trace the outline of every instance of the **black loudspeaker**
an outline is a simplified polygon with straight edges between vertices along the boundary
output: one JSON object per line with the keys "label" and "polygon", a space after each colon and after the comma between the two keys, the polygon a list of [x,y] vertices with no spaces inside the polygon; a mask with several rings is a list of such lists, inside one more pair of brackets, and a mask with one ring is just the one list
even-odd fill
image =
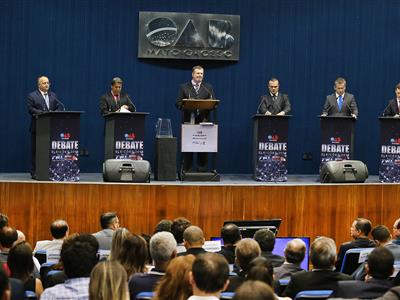
{"label": "black loudspeaker", "polygon": [[167,138],[155,138],[155,158],[154,171],[155,169],[154,178],[155,180],[172,181],[176,181],[176,162],[177,146],[177,142],[175,137]]}
{"label": "black loudspeaker", "polygon": [[136,183],[145,182],[150,182],[150,176],[151,172],[150,163],[145,160],[139,160],[117,159],[108,159],[103,164],[103,180],[113,182],[138,182]]}
{"label": "black loudspeaker", "polygon": [[330,161],[324,164],[321,169],[320,174],[320,183],[360,183],[365,181],[368,176],[368,171],[367,167],[363,162],[355,160],[345,160],[341,161]]}

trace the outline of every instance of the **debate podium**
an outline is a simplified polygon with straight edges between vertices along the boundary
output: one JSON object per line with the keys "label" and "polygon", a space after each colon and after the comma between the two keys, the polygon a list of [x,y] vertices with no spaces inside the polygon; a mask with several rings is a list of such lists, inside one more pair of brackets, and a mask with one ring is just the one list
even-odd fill
{"label": "debate podium", "polygon": [[380,158],[379,177],[379,181],[387,183],[400,183],[400,118],[396,117],[379,117],[380,125]]}
{"label": "debate podium", "polygon": [[80,115],[84,112],[80,111],[53,111],[35,115],[36,121],[36,179],[40,181],[79,181],[80,172],[79,163],[79,147],[80,125]]}
{"label": "debate podium", "polygon": [[253,179],[257,181],[272,182],[287,182],[287,146],[288,142],[289,120],[291,115],[278,116],[276,115],[267,115],[257,114],[252,117],[254,126],[253,133]]}
{"label": "debate podium", "polygon": [[[183,181],[220,181],[220,177],[216,169],[216,161],[218,150],[218,135],[217,112],[217,107],[220,100],[210,99],[183,99],[181,108],[182,112],[181,139],[181,164],[180,179]],[[207,165],[207,170],[201,171],[197,170],[193,171],[185,170],[184,167],[188,162],[185,160],[192,162],[193,153],[197,153],[198,157],[198,160],[201,159],[205,161]],[[208,153],[211,153],[211,170],[208,169]],[[189,114],[191,115],[190,122],[185,122],[185,114]],[[207,121],[199,120],[205,116],[206,116]],[[210,118],[212,112],[213,114],[212,118]]]}

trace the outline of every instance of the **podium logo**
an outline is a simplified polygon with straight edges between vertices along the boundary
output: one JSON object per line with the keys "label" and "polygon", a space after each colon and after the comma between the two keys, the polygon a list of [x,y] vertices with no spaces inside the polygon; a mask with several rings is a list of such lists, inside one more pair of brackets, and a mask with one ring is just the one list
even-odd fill
{"label": "podium logo", "polygon": [[400,145],[400,138],[391,138],[390,141],[391,144],[394,145]]}
{"label": "podium logo", "polygon": [[69,133],[60,133],[60,136],[61,140],[69,140],[71,138],[71,134]]}
{"label": "podium logo", "polygon": [[268,135],[268,141],[273,142],[278,142],[279,138],[279,136],[275,134],[276,135]]}
{"label": "podium logo", "polygon": [[342,142],[342,138],[340,137],[331,137],[330,140],[330,142],[334,144],[338,144]]}
{"label": "podium logo", "polygon": [[124,134],[125,140],[134,140],[136,137],[135,133],[126,133]]}

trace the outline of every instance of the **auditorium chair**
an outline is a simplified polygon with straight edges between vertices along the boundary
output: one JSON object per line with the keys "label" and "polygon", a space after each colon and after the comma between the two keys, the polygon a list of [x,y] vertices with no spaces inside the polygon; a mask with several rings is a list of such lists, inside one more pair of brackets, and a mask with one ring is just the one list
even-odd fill
{"label": "auditorium chair", "polygon": [[37,298],[37,296],[35,292],[27,290],[26,292],[25,290],[25,299],[28,300],[36,300]]}
{"label": "auditorium chair", "polygon": [[234,296],[234,292],[222,292],[221,295],[220,299],[223,300],[228,300],[233,299]]}
{"label": "auditorium chair", "polygon": [[296,295],[294,300],[307,299],[327,299],[332,294],[333,290],[306,290],[300,292]]}
{"label": "auditorium chair", "polygon": [[290,281],[290,277],[286,277],[288,278],[283,278],[279,279],[277,283],[275,283],[275,291],[278,295],[282,295],[282,294],[288,285]]}
{"label": "auditorium chair", "polygon": [[353,248],[355,249],[350,249],[346,251],[340,270],[340,272],[351,275],[361,264],[363,262],[359,262],[360,253],[363,252],[367,252],[367,253],[371,252],[374,248]]}
{"label": "auditorium chair", "polygon": [[41,265],[47,262],[47,255],[46,250],[39,250],[35,252],[34,257],[38,259],[38,260]]}
{"label": "auditorium chair", "polygon": [[141,300],[152,299],[153,295],[153,292],[140,292],[140,293],[136,295],[136,300]]}

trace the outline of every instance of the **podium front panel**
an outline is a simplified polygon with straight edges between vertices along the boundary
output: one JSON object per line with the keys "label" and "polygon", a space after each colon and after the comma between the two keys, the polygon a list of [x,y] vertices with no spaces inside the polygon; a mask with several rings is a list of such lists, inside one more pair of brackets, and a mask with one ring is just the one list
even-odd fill
{"label": "podium front panel", "polygon": [[181,131],[182,129],[181,136],[182,141],[181,150],[183,152],[197,152],[214,153],[218,152],[218,125],[212,124],[214,125],[186,124],[182,124]]}
{"label": "podium front panel", "polygon": [[381,182],[394,183],[400,183],[400,119],[396,118],[388,118],[380,118],[380,150],[381,154],[380,156],[379,179]]}

